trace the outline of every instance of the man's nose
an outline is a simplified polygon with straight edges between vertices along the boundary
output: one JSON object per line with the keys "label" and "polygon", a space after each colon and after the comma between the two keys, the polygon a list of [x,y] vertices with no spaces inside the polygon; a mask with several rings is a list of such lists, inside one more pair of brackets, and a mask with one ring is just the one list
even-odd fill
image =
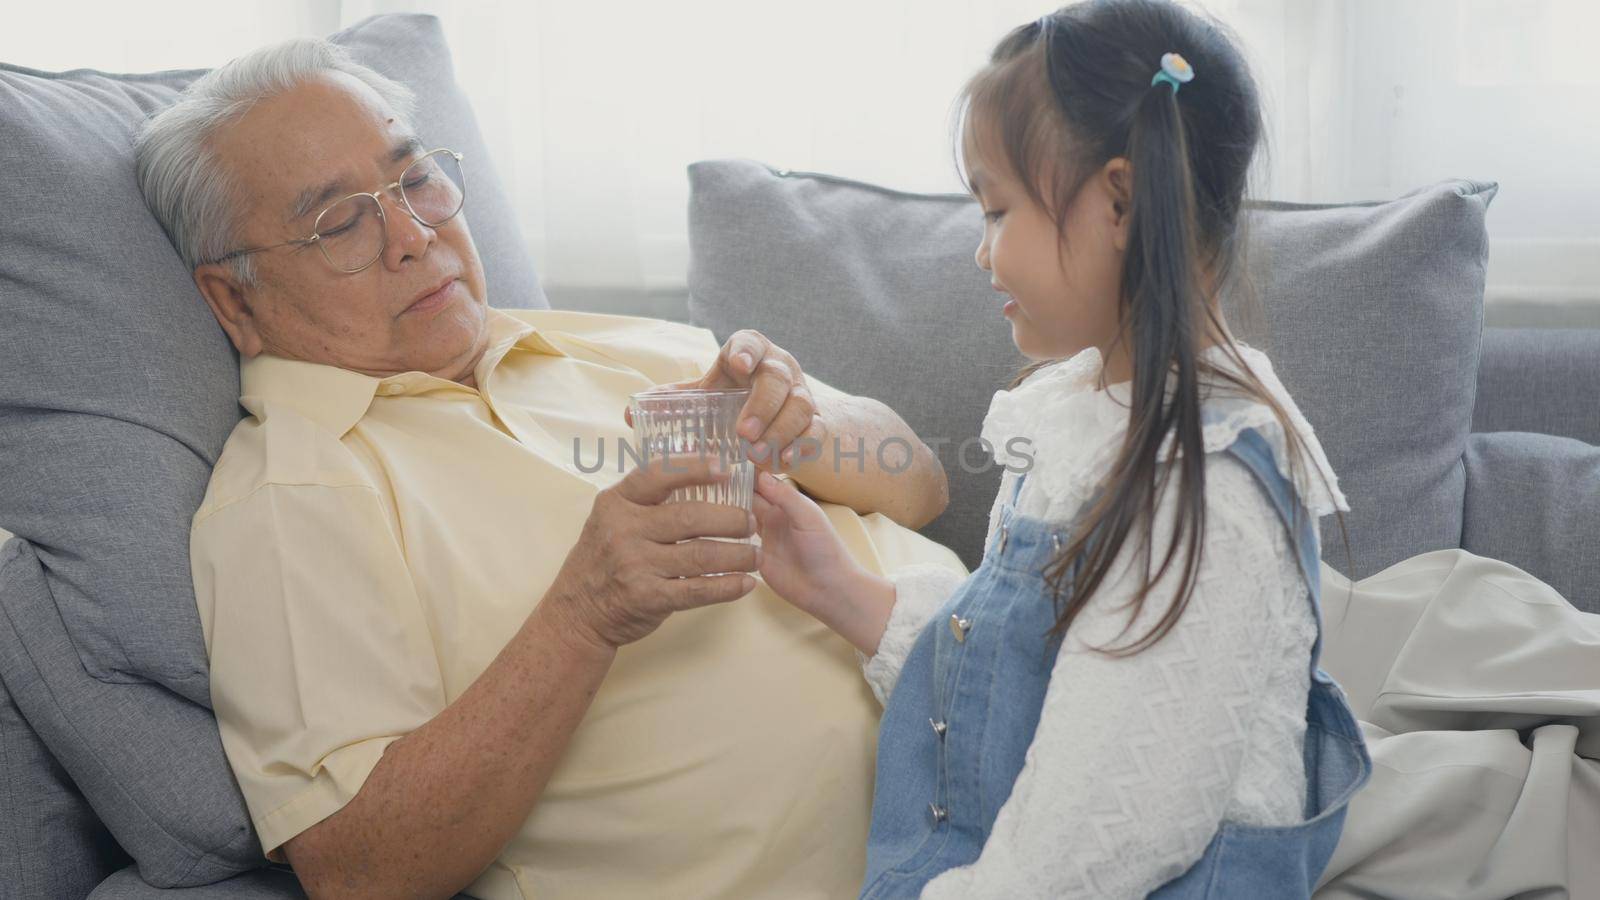
{"label": "man's nose", "polygon": [[381,191],[382,201],[386,203],[385,218],[388,232],[385,253],[385,266],[397,270],[407,258],[420,257],[436,238],[436,230],[423,224],[412,215],[397,190]]}

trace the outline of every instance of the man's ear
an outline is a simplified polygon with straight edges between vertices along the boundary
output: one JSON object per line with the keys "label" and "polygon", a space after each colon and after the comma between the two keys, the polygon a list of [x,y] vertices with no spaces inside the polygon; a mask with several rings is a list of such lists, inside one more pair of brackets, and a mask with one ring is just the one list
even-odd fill
{"label": "man's ear", "polygon": [[230,266],[224,263],[207,263],[196,267],[193,274],[196,285],[219,323],[242,357],[253,357],[261,353],[262,341],[253,317],[247,294]]}
{"label": "man's ear", "polygon": [[1098,180],[1109,198],[1112,214],[1113,240],[1118,252],[1126,252],[1131,211],[1132,191],[1132,163],[1124,157],[1115,157],[1107,162],[1103,167]]}

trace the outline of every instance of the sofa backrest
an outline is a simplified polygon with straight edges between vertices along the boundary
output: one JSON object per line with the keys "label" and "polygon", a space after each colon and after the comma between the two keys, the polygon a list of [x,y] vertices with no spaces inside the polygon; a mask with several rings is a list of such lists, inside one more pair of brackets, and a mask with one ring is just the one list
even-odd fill
{"label": "sofa backrest", "polygon": [[[1253,203],[1247,216],[1249,272],[1261,314],[1247,316],[1242,289],[1225,300],[1230,321],[1239,337],[1263,349],[1320,438],[1353,509],[1346,518],[1353,560],[1347,564],[1337,522],[1323,520],[1323,558],[1357,578],[1420,552],[1459,545],[1464,478],[1461,460],[1470,426],[1478,361],[1487,242],[1483,218],[1496,186],[1452,179],[1386,202],[1336,205]],[[973,263],[983,224],[976,203],[964,195],[906,193],[827,175],[786,171],[745,160],[722,160],[690,166],[690,317],[722,338],[746,326],[765,332],[829,384],[885,401],[926,438],[944,442],[941,457],[951,481],[951,507],[923,533],[954,548],[970,567],[978,562],[999,470],[976,471],[983,455],[970,448],[994,391],[1005,386],[1020,362],[987,275]]]}

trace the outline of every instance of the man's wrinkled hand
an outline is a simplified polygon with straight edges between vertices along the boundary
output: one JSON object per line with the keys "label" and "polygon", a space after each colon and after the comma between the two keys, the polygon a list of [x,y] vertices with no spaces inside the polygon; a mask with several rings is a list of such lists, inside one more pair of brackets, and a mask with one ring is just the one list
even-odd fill
{"label": "man's wrinkled hand", "polygon": [[[764,471],[788,469],[820,457],[830,431],[797,359],[757,331],[744,330],[734,333],[722,347],[715,363],[701,378],[661,385],[660,389],[691,389],[714,390],[749,388],[752,393],[740,413],[736,433],[750,445],[749,458]],[[630,427],[632,422],[630,409],[624,416]]]}
{"label": "man's wrinkled hand", "polygon": [[583,530],[545,597],[558,605],[570,635],[598,650],[615,649],[651,634],[672,612],[736,600],[754,589],[756,581],[749,573],[759,570],[760,550],[751,544],[709,540],[714,537],[743,538],[755,533],[755,515],[738,507],[695,501],[665,502],[675,488],[725,481],[729,476],[715,458],[689,455],[657,457],[631,472],[618,483],[598,493]]}

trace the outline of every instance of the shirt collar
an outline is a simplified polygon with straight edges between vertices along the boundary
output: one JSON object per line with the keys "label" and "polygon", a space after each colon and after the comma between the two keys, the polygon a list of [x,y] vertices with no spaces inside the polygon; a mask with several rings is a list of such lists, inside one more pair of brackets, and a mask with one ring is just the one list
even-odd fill
{"label": "shirt collar", "polygon": [[[1026,403],[1045,397],[1079,394],[1098,390],[1100,376],[1104,366],[1103,356],[1098,347],[1089,346],[1070,357],[1035,370],[1020,386],[996,393],[1016,396]],[[1217,343],[1204,348],[1196,355],[1216,367],[1237,375],[1242,373],[1223,344]],[[1264,353],[1236,338],[1234,342],[1240,354],[1254,371],[1263,364],[1270,365]],[[1106,385],[1104,393],[1126,406],[1131,399],[1132,389],[1131,379]],[[1172,373],[1169,377],[1169,389],[1173,386],[1176,376]]]}
{"label": "shirt collar", "polygon": [[[340,438],[365,415],[375,395],[400,396],[443,385],[453,385],[467,391],[466,387],[416,370],[380,378],[331,365],[264,354],[240,360],[241,405],[258,418],[263,418],[266,404],[289,407]],[[515,349],[556,356],[567,355],[530,322],[510,313],[487,306],[488,345],[473,374],[481,391],[496,366]]]}
{"label": "shirt collar", "polygon": [[[1120,381],[1096,391],[1104,360],[1098,348],[1090,347],[1065,360],[1040,368],[1014,389],[997,391],[982,427],[981,437],[988,442],[995,461],[1011,467],[1018,464],[1013,440],[1025,437],[1035,456],[1049,462],[1033,470],[1048,494],[1085,500],[1094,477],[1105,471],[1119,447],[1128,422],[1133,382]],[[1240,357],[1286,413],[1300,440],[1308,465],[1320,471],[1321,478],[1298,482],[1295,487],[1315,516],[1350,509],[1313,428],[1277,376],[1268,355],[1246,343],[1235,340]],[[1223,449],[1245,428],[1264,428],[1282,474],[1289,478],[1288,449],[1277,416],[1269,406],[1222,383],[1208,383],[1209,389],[1202,390],[1202,438],[1207,452]],[[1234,376],[1244,374],[1222,344],[1206,347],[1198,356]],[[1175,452],[1174,434],[1168,434],[1156,456],[1165,461]],[[1176,386],[1175,374],[1168,381],[1169,391]]]}

